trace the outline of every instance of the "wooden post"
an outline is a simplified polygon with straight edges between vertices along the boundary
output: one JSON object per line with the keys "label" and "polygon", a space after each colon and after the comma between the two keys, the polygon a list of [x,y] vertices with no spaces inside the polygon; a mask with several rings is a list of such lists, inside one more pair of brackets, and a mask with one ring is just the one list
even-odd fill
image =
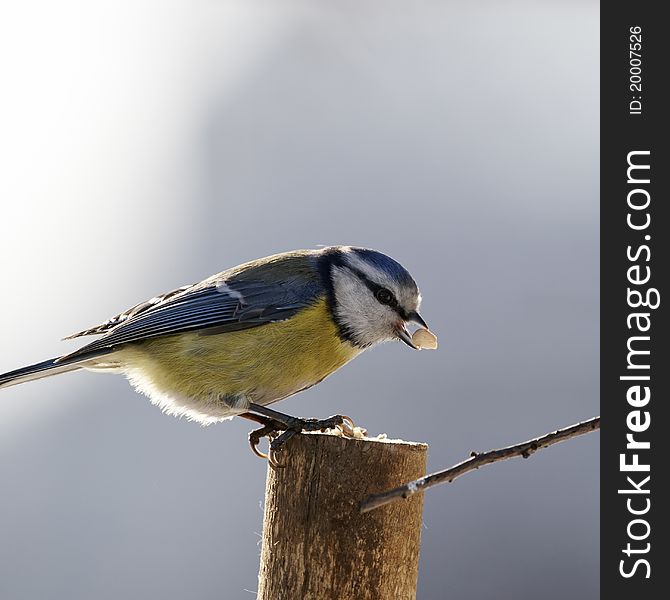
{"label": "wooden post", "polygon": [[366,514],[359,514],[359,504],[367,495],[395,487],[426,474],[427,445],[400,441],[344,438],[326,434],[297,435],[287,443],[279,456],[286,468],[276,470],[269,467],[267,477],[258,600],[407,600],[416,598],[420,536],[422,521],[423,494],[419,494],[405,502],[392,504]]}

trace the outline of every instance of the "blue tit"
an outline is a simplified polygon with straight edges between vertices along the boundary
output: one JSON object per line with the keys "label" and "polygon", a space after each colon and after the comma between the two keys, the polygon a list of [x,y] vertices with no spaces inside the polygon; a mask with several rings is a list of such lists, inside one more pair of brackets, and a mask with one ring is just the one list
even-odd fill
{"label": "blue tit", "polygon": [[[317,384],[374,344],[397,339],[416,349],[407,327],[411,322],[428,329],[419,312],[421,297],[416,283],[407,270],[385,254],[369,249],[337,245],[316,250],[300,250],[282,253],[242,264],[189,286],[185,286],[143,302],[93,328],[73,334],[67,339],[91,335],[102,336],[74,352],[0,375],[0,388],[80,369],[124,374],[135,388],[165,412],[207,425],[241,415],[259,422],[272,429],[310,429],[309,424],[266,407]],[[312,429],[331,422],[312,420]]]}

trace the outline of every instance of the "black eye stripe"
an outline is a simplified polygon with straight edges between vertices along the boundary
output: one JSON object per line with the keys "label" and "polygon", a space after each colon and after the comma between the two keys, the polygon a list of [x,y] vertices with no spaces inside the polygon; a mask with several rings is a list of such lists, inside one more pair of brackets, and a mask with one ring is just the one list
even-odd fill
{"label": "black eye stripe", "polygon": [[[358,276],[362,280],[378,301],[382,304],[390,307],[404,320],[408,320],[408,313],[399,305],[397,300],[392,292],[386,288],[369,279],[363,272],[353,267],[347,265],[345,266]],[[388,292],[391,296],[391,301],[387,303],[381,302],[378,297],[378,295],[382,290]]]}

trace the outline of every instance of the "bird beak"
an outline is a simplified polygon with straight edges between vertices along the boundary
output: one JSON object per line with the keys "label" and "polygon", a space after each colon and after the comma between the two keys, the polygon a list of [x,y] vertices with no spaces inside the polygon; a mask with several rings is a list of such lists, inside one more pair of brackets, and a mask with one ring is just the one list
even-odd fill
{"label": "bird beak", "polygon": [[417,311],[412,311],[414,312],[410,313],[407,322],[414,323],[426,329],[430,329],[425,321]]}
{"label": "bird beak", "polygon": [[407,320],[398,327],[397,334],[398,338],[410,347],[416,350],[421,349],[413,343],[412,338],[407,328],[407,323],[414,323],[428,330],[428,326],[424,320],[418,312],[414,311],[408,315]]}
{"label": "bird beak", "polygon": [[401,324],[396,332],[399,339],[401,340],[410,347],[416,350],[420,349],[412,343],[412,338],[409,332],[405,323]]}

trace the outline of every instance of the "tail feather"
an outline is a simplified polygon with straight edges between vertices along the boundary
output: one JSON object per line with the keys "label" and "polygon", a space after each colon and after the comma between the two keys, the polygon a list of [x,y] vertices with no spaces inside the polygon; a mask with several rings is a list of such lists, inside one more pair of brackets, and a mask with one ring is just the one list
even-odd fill
{"label": "tail feather", "polygon": [[60,357],[48,360],[5,373],[0,374],[0,388],[8,387],[25,382],[75,370],[82,368],[83,364],[80,360],[69,363],[61,363],[57,362]]}

